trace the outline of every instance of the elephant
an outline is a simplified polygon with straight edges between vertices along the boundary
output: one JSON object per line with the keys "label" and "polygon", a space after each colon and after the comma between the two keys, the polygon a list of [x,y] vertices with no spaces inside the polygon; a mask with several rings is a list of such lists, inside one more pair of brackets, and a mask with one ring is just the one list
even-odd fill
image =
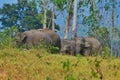
{"label": "elephant", "polygon": [[50,39],[49,35],[46,34],[46,33],[38,31],[39,30],[30,30],[28,31],[27,31],[16,34],[15,39],[16,44],[20,46],[20,45],[25,44],[25,45],[28,50],[30,46],[38,46],[40,42],[41,43],[44,44],[46,46],[50,45],[52,42],[51,37]]}
{"label": "elephant", "polygon": [[75,46],[75,41],[71,40],[63,39],[61,41],[61,48],[60,53],[65,54],[65,53],[68,54],[75,56],[76,55]]}
{"label": "elephant", "polygon": [[61,40],[59,35],[55,32],[47,28],[45,29],[37,29],[41,32],[44,32],[49,35],[52,41],[52,45],[55,47],[59,47],[58,48],[60,52],[61,46]]}
{"label": "elephant", "polygon": [[89,56],[94,54],[94,55],[98,53],[99,55],[101,47],[100,43],[97,39],[93,37],[88,36],[86,37],[78,37],[74,38],[76,46],[76,53],[79,53],[83,55],[84,56]]}

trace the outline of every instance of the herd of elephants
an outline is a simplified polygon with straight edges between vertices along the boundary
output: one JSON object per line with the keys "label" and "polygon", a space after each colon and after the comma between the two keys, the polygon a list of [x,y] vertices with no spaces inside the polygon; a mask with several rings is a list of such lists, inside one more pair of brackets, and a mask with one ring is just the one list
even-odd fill
{"label": "herd of elephants", "polygon": [[80,54],[84,56],[91,56],[95,54],[100,54],[101,50],[101,46],[99,41],[96,38],[88,36],[89,37],[76,37],[70,40],[66,39],[61,39],[59,35],[55,32],[49,29],[34,29],[32,30],[31,30],[23,32],[17,33],[15,37],[15,43],[20,46],[21,45],[23,45],[24,44],[26,48],[26,49],[30,49],[28,48],[32,45],[33,46],[41,45],[38,43],[44,43],[44,45],[49,46],[47,45],[51,45],[55,47],[58,47],[59,51],[58,49],[59,53],[64,54],[69,54],[74,56],[78,54]]}

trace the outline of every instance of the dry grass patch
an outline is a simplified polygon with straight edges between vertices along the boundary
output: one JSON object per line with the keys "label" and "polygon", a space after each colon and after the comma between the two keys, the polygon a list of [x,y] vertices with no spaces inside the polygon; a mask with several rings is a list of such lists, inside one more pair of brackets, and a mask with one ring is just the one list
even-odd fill
{"label": "dry grass patch", "polygon": [[43,49],[38,50],[36,49],[25,50],[13,49],[2,49],[4,50],[0,50],[0,78],[4,80],[42,80],[120,80],[120,61],[119,59],[111,58],[107,58],[105,59],[101,57],[78,57],[67,55],[63,55],[65,56],[58,54],[51,54],[47,52]]}

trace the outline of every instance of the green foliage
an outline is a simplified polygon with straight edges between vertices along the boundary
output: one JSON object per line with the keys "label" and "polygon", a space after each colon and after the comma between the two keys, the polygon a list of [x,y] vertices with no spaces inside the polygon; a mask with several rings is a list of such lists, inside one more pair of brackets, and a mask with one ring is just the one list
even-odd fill
{"label": "green foliage", "polygon": [[53,47],[55,46],[50,45],[49,49],[51,53],[58,53],[59,52],[59,48],[57,47]]}
{"label": "green foliage", "polygon": [[107,12],[110,8],[109,3],[106,3],[104,7]]}
{"label": "green foliage", "polygon": [[[35,29],[42,28],[43,22],[43,16],[42,9],[41,7],[41,11],[39,11],[38,4],[37,5],[36,0],[29,0],[31,1],[23,0],[17,0],[19,1],[15,4],[10,5],[12,4],[4,4],[2,8],[0,8],[0,16],[1,14],[0,20],[2,24],[3,28],[2,26],[3,29],[6,27],[14,26],[19,27],[17,28],[21,30],[19,31],[32,29],[34,28]],[[51,20],[48,18],[51,18],[51,12],[52,14],[51,10],[47,10],[47,16],[48,16],[47,20],[47,24],[48,26],[50,22],[50,24],[49,28],[51,28],[51,24],[52,24]],[[59,29],[59,27],[56,23],[55,25],[55,28],[58,29]]]}
{"label": "green foliage", "polygon": [[50,80],[50,78],[48,77],[46,77],[46,80]]}
{"label": "green foliage", "polygon": [[101,42],[102,47],[109,46],[110,46],[110,40],[109,33],[110,33],[108,29],[107,28],[103,26],[104,27],[101,27],[96,31],[100,42]]}
{"label": "green foliage", "polygon": [[[40,6],[38,8],[38,12],[40,8],[40,12],[38,16],[39,16],[41,20],[39,21],[43,24],[42,25],[44,24],[44,15],[43,17],[44,13],[44,9],[46,9],[47,13],[46,11],[46,23],[47,21],[46,26],[47,28],[52,29],[52,14],[51,7],[51,3],[55,3],[54,2],[53,0],[34,0],[37,2],[37,6]],[[59,26],[60,28],[60,26],[55,23],[57,22],[54,22],[55,28],[55,29],[60,30]],[[56,19],[56,14],[54,14],[55,17],[54,18]],[[42,27],[43,27],[44,26],[42,26]]]}
{"label": "green foliage", "polygon": [[[45,2],[47,13],[47,25],[49,29],[51,29],[52,23],[51,19],[52,17],[51,4],[53,3],[55,7],[55,28],[59,30],[60,30],[59,25],[56,24],[56,20],[58,15],[63,15],[63,19],[67,19],[67,14],[70,14],[68,22],[71,24],[69,25],[70,27],[72,23],[73,7],[74,7],[73,2],[75,0],[18,0],[17,3],[11,4],[4,4],[3,7],[0,8],[0,21],[2,24],[2,26],[0,28],[5,29],[8,27],[15,26],[19,28],[18,30],[21,31],[27,30],[35,28],[37,29],[42,27],[44,19],[43,15],[44,11],[44,4]],[[79,20],[76,22],[80,23],[80,28],[82,28],[81,25],[89,27],[88,29],[88,33],[87,35],[96,37],[97,38],[98,38],[102,45],[106,50],[106,47],[110,48],[111,42],[109,41],[112,41],[111,39],[118,39],[113,41],[114,43],[120,43],[119,41],[120,33],[119,29],[117,27],[118,22],[116,21],[119,17],[119,14],[114,15],[114,14],[116,7],[120,7],[119,6],[120,1],[110,0],[80,0],[78,4],[78,8],[77,17],[82,20]],[[1,43],[8,44],[4,41],[6,40],[6,41],[10,40],[8,36],[7,39],[0,39],[4,42]],[[111,30],[113,31],[111,32],[110,33],[110,29],[111,21],[114,27]],[[52,48],[51,46],[53,52],[54,50],[56,53],[57,48]],[[112,37],[110,39],[110,34],[112,32]],[[81,35],[82,33],[82,32],[78,30],[80,33]],[[111,18],[111,14],[112,12],[112,16]],[[8,33],[4,33],[6,34],[8,35]],[[5,38],[3,36],[1,37]],[[114,18],[114,21],[111,20],[113,20]],[[2,33],[0,34],[3,35]],[[110,17],[107,17],[108,16]]]}
{"label": "green foliage", "polygon": [[[68,2],[65,0],[52,0],[52,2],[56,5],[59,10],[63,10],[65,8],[65,4]],[[63,5],[64,5],[64,6],[63,7]]]}
{"label": "green foliage", "polygon": [[81,54],[78,54],[76,55],[78,62],[81,60],[82,56]]}
{"label": "green foliage", "polygon": [[66,75],[64,79],[65,80],[76,80],[74,76],[72,74],[70,75]]}
{"label": "green foliage", "polygon": [[110,57],[110,48],[108,47],[104,47],[103,46],[102,50],[101,54],[102,52],[102,57],[105,58]]}
{"label": "green foliage", "polygon": [[[47,17],[47,25],[48,29],[51,29],[52,31],[52,26],[51,28],[52,24],[52,15],[51,17],[52,13],[51,10],[47,10],[47,15],[46,13]],[[58,26],[55,22],[54,25],[55,23],[55,29],[60,30],[59,25]],[[56,15],[53,16],[55,16],[54,19],[56,19]],[[42,17],[43,17],[43,16],[42,15]]]}
{"label": "green foliage", "polygon": [[71,64],[69,59],[68,59],[64,62],[63,63],[63,69],[65,69],[66,76],[65,74],[64,80],[76,80],[76,79],[72,73],[68,73],[70,72],[70,66]]}
{"label": "green foliage", "polygon": [[[112,42],[117,43],[117,41],[113,39],[117,39],[118,41],[119,33],[119,28],[115,27],[115,25],[116,20],[113,19],[120,18],[115,15],[113,14],[115,14],[114,11],[115,10],[117,5],[118,5],[119,1],[111,0],[104,0],[106,1],[100,0],[95,0],[97,1],[91,0],[85,0],[87,1],[83,1],[83,2],[89,11],[90,14],[86,15],[84,15],[84,12],[82,18],[83,18],[82,23],[85,26],[89,26],[88,31],[89,32],[87,32],[89,36],[92,36],[97,38],[100,42],[103,48],[104,47],[108,47],[109,49],[107,53],[107,55],[109,55],[108,52],[110,52],[111,45],[115,47],[119,47],[117,46],[119,45],[115,46],[115,44],[112,44],[114,43]],[[113,54],[115,54],[114,49],[111,50],[113,50]],[[107,18],[106,16],[110,16],[110,18]],[[110,14],[111,12],[112,14],[112,15]],[[114,30],[116,28],[115,32]],[[111,26],[112,23],[112,28]],[[82,4],[82,1],[81,2]],[[103,14],[104,13],[106,14]],[[108,22],[107,20],[108,19]],[[110,21],[111,20],[113,21]],[[107,26],[104,26],[105,25]]]}
{"label": "green foliage", "polygon": [[97,73],[93,70],[91,71],[92,77],[97,78],[98,78],[98,77]]}
{"label": "green foliage", "polygon": [[13,38],[17,30],[15,26],[13,26],[9,28],[6,28],[2,31],[0,33],[0,48],[9,48],[14,47],[14,43],[12,42],[14,42],[14,38]]}
{"label": "green foliage", "polygon": [[67,73],[70,69],[70,61],[68,59],[64,62],[63,63],[63,70],[64,68]]}
{"label": "green foliage", "polygon": [[33,1],[21,0],[23,1],[19,0],[18,3],[10,5],[11,4],[4,4],[2,8],[0,10],[1,14],[0,12],[0,15],[5,15],[1,17],[0,20],[2,22],[3,28],[7,27],[16,26],[20,28],[21,25],[22,27],[22,29],[28,29],[35,28],[39,28],[41,25],[40,21],[35,17],[37,16],[38,18],[37,14],[38,16],[37,6],[35,2]]}

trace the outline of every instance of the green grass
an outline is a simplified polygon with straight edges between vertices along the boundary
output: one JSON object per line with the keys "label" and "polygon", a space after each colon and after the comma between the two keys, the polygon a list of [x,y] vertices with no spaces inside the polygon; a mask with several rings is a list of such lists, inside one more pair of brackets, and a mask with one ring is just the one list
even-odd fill
{"label": "green grass", "polygon": [[76,56],[78,57],[68,55],[52,54],[51,54],[45,51],[47,50],[42,49],[38,49],[22,50],[10,48],[8,49],[4,49],[0,50],[0,80],[102,80],[120,80],[120,59],[112,58],[94,57],[86,57]]}

